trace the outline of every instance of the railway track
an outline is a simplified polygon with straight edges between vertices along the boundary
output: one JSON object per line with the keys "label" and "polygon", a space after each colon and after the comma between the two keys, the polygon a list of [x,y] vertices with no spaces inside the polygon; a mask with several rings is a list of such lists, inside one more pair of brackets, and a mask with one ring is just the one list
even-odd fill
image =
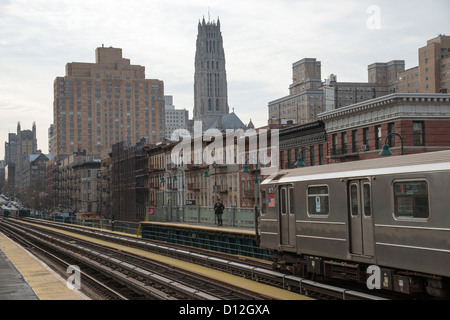
{"label": "railway track", "polygon": [[235,275],[241,276],[248,279],[267,284],[319,299],[360,300],[379,300],[383,298],[362,292],[332,285],[325,284],[280,273],[272,270],[269,262],[245,258],[207,250],[196,248],[141,239],[135,237],[115,234],[76,226],[37,220],[28,220],[35,224],[45,225],[53,228],[57,228],[95,238],[139,249],[166,256],[226,272]]}
{"label": "railway track", "polygon": [[[32,242],[28,239],[20,234],[16,233],[13,229],[5,227],[4,225],[0,223],[0,232],[10,238],[26,250],[33,254],[52,268],[58,274],[63,277],[67,277],[68,276],[67,272],[68,268],[76,263],[72,258],[57,253],[52,249]],[[128,295],[117,292],[117,284],[113,284],[109,278],[103,277],[99,273],[83,265],[80,271],[80,279],[83,283],[83,288],[82,292],[87,296],[91,298],[98,298],[108,300],[129,300],[139,298],[134,294]]]}
{"label": "railway track", "polygon": [[147,299],[170,300],[260,300],[269,298],[256,293],[248,291],[225,284],[217,280],[204,277],[170,266],[135,255],[100,245],[88,242],[39,227],[26,225],[9,220],[6,223],[3,219],[0,224],[3,231],[11,230],[10,235],[14,234],[21,238],[22,243],[27,240],[27,246],[35,246],[37,242],[42,249],[48,252],[48,248],[65,256],[92,269],[122,285],[122,288],[114,288],[119,294],[124,287],[129,294],[130,290],[138,297]]}

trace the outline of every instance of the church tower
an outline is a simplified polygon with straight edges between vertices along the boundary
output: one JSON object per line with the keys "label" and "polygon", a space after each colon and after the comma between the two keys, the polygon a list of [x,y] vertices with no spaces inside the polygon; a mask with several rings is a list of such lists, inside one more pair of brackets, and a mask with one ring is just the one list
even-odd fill
{"label": "church tower", "polygon": [[220,29],[220,22],[217,18],[217,23],[209,21],[206,23],[204,17],[202,22],[199,21],[196,47],[195,66],[194,93],[194,102],[193,121],[203,121],[203,130],[205,130],[215,121],[222,123],[222,116],[229,114],[229,110],[227,94],[227,80],[225,66],[225,58],[222,35]]}

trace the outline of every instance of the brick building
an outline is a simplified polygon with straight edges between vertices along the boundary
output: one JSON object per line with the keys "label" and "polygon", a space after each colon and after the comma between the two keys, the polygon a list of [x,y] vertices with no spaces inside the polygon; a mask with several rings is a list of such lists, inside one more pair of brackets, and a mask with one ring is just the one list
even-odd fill
{"label": "brick building", "polygon": [[101,159],[87,156],[85,152],[78,154],[74,154],[62,160],[55,162],[54,165],[50,165],[46,168],[50,170],[54,168],[55,174],[55,191],[54,195],[55,199],[55,206],[63,210],[78,212],[88,212],[99,213],[99,200],[101,192]]}
{"label": "brick building", "polygon": [[[301,156],[306,165],[310,166],[314,161],[314,165],[322,165],[328,163],[327,154],[327,137],[324,124],[321,120],[309,123],[290,127],[282,129],[279,134],[280,144],[280,169],[291,169],[296,167],[295,164],[300,155]],[[305,148],[309,149],[300,153]]]}
{"label": "brick building", "polygon": [[450,36],[440,35],[437,37],[426,42],[428,44],[418,50],[418,56],[419,64],[418,66],[407,70],[399,75],[399,93],[448,93],[450,86]]}
{"label": "brick building", "polygon": [[[324,123],[327,136],[327,151],[328,163],[377,158],[382,149],[388,134],[394,132],[400,135],[403,140],[404,154],[438,151],[450,148],[450,96],[445,94],[394,94],[321,114],[318,118]],[[396,135],[391,135],[388,142],[394,154],[400,155],[402,146],[400,138]]]}
{"label": "brick building", "polygon": [[66,76],[56,78],[54,82],[53,125],[50,148],[53,158],[59,160],[76,152],[86,150],[87,153],[100,159],[102,152],[110,152],[112,144],[129,139],[132,146],[144,138],[151,143],[155,143],[165,138],[165,116],[164,85],[162,81],[154,79],[145,79],[145,66],[130,64],[130,60],[122,57],[122,49],[101,47],[96,49],[96,63],[83,63],[75,62],[66,64]]}

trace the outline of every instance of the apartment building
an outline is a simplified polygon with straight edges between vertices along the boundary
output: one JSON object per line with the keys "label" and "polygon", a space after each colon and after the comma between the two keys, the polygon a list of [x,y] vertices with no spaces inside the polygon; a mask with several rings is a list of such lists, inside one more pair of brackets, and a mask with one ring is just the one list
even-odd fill
{"label": "apartment building", "polygon": [[317,114],[325,111],[323,100],[324,93],[321,88],[322,84],[321,79],[321,62],[313,58],[306,58],[293,63],[293,82],[289,88],[289,95],[270,102],[268,106],[269,110],[269,121],[282,120],[292,124],[301,124],[310,122],[316,119]]}
{"label": "apartment building", "polygon": [[131,64],[130,60],[122,57],[122,49],[102,46],[96,49],[96,63],[83,63],[77,62],[67,63],[65,76],[57,77],[54,82],[54,87],[52,147],[53,158],[59,160],[76,152],[85,151],[91,155],[100,159],[102,152],[110,152],[113,144],[122,141],[127,140],[133,145],[144,138],[153,144],[165,138],[164,82],[154,79],[146,79],[144,66]]}
{"label": "apartment building", "polygon": [[176,109],[173,103],[173,96],[165,96],[165,109],[166,125],[165,129],[166,133],[166,139],[170,140],[173,132],[178,129],[188,129],[189,111],[185,109]]}
{"label": "apartment building", "polygon": [[404,71],[405,65],[404,61],[400,60],[395,60],[385,63],[374,63],[368,66],[368,82],[338,82],[336,75],[332,74],[323,83],[321,79],[321,62],[313,58],[305,58],[293,64],[293,83],[289,86],[290,93],[289,95],[270,102],[268,103],[269,115],[269,121],[279,120],[292,124],[304,124],[316,121],[320,113],[332,110],[397,92],[397,83],[398,75]]}
{"label": "apartment building", "polygon": [[418,53],[419,65],[409,69],[399,75],[399,92],[404,93],[448,93],[450,86],[450,36],[440,35],[439,36],[428,41],[426,46],[418,49]]}
{"label": "apartment building", "polygon": [[[101,159],[89,156],[84,152],[74,154],[62,160],[55,162],[54,166],[55,174],[55,201],[54,206],[59,207],[64,210],[68,210],[76,212],[92,212],[99,213],[99,201],[102,189],[101,180]],[[48,168],[52,168],[50,164]]]}

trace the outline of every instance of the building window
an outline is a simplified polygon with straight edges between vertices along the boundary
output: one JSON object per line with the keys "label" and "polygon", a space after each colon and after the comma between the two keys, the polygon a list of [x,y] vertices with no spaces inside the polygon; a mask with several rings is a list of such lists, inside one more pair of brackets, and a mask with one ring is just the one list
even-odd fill
{"label": "building window", "polygon": [[358,143],[357,141],[358,137],[357,130],[353,130],[352,133],[352,151],[353,153],[357,153],[358,151]]}
{"label": "building window", "polygon": [[369,130],[368,128],[364,128],[363,131],[363,144],[367,146],[368,148],[369,144]]}
{"label": "building window", "polygon": [[375,147],[376,149],[380,149],[382,148],[381,135],[381,126],[375,126]]}
{"label": "building window", "polygon": [[364,128],[363,131],[363,144],[368,145],[369,145],[369,130],[368,128]]}
{"label": "building window", "polygon": [[337,154],[337,134],[333,134],[332,137],[332,154],[335,155]]}
{"label": "building window", "polygon": [[342,150],[342,154],[346,154],[347,152],[347,136],[346,132],[344,132],[342,133],[341,134]]}
{"label": "building window", "polygon": [[319,147],[319,165],[323,165],[324,163],[324,151],[323,144],[320,144]]}
{"label": "building window", "polygon": [[425,146],[425,141],[424,122],[422,121],[414,121],[413,124],[413,136],[414,146]]}
{"label": "building window", "polygon": [[[388,126],[388,134],[395,133],[395,123],[389,123]],[[390,135],[388,143],[389,143],[389,147],[395,147],[395,135]]]}

